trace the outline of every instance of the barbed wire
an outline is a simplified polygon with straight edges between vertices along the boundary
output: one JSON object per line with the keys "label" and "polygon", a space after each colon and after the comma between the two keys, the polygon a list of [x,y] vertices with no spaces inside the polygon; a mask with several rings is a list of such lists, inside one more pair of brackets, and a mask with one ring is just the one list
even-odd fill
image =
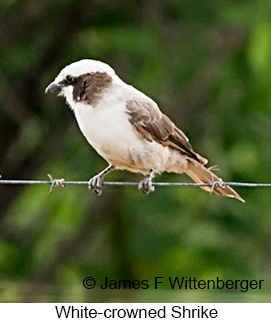
{"label": "barbed wire", "polygon": [[[54,179],[51,174],[47,174],[50,180],[6,180],[0,179],[0,185],[50,185],[49,193],[52,193],[53,188],[58,186],[59,187],[63,187],[67,185],[88,185],[90,181],[67,181],[63,178],[59,179]],[[191,187],[195,187],[206,186],[213,187],[215,183],[201,183],[171,182],[153,182],[152,185],[157,186],[163,186],[170,187],[168,186]],[[240,187],[257,188],[264,187],[266,188],[271,187],[271,183],[257,183],[235,182],[227,182],[221,181],[218,185],[225,186]],[[106,181],[102,185],[115,186],[138,186],[139,182],[126,182],[114,181],[110,182]]]}

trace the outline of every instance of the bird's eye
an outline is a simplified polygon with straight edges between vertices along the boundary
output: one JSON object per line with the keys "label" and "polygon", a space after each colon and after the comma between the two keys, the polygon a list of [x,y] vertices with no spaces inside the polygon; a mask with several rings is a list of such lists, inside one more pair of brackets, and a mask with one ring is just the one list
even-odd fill
{"label": "bird's eye", "polygon": [[66,78],[66,82],[70,85],[73,83],[74,79],[74,77],[70,75],[67,75]]}

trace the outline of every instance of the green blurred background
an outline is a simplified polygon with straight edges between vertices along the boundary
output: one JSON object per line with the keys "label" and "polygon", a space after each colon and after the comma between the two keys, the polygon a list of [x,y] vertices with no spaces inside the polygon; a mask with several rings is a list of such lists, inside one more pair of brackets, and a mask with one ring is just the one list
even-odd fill
{"label": "green blurred background", "polygon": [[[47,179],[47,173],[68,180],[87,180],[107,165],[89,146],[79,130],[72,114],[61,98],[44,95],[44,89],[64,66],[82,58],[93,58],[109,63],[126,82],[132,84],[156,100],[161,108],[188,136],[195,150],[209,159],[209,165],[218,165],[221,171],[217,174],[227,181],[256,182],[271,182],[271,0],[220,0],[113,0],[64,0],[1,0],[0,19],[0,172],[3,179]],[[103,197],[97,197],[82,186],[56,188],[50,196],[46,186],[0,186],[0,302],[135,302],[267,302],[271,301],[271,189],[241,188],[237,190],[247,203],[211,195],[197,188],[157,187],[153,194],[145,196],[134,187],[104,187]],[[265,279],[264,289],[245,292],[235,291],[179,291],[166,288],[142,290],[85,290],[81,281],[87,276],[92,276],[100,283],[106,275],[111,279],[152,280],[154,276],[194,276],[200,279]],[[107,180],[138,181],[142,176],[116,171],[108,176]],[[162,181],[190,181],[185,175],[164,174],[156,179]]]}

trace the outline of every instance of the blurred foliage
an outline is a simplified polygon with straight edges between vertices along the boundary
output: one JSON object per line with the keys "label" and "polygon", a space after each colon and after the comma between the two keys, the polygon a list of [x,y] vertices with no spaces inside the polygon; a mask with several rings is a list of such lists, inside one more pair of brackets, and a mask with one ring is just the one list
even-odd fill
{"label": "blurred foliage", "polygon": [[[98,0],[66,1],[2,0],[0,14],[0,139],[0,171],[4,179],[45,179],[48,172],[57,178],[63,177],[67,180],[87,180],[106,165],[83,138],[72,115],[62,99],[44,95],[45,87],[65,65],[82,58],[94,58],[109,63],[125,81],[132,84],[156,100],[160,106],[188,136],[195,150],[208,157],[211,165],[219,165],[219,176],[228,181],[271,182],[271,150],[269,146],[271,139],[271,4],[269,0],[246,1],[223,0],[218,3],[210,0],[181,0],[112,1]],[[247,204],[209,194],[197,188],[157,188],[154,193],[146,197],[132,187],[105,187],[103,196],[98,198],[84,187],[69,187],[55,190],[50,196],[46,187],[14,187],[0,186],[0,301],[46,302],[143,301],[165,302],[228,301],[254,302],[270,301],[271,235],[271,208],[270,189],[237,189]],[[263,290],[244,293],[237,291],[224,292],[153,290],[84,290],[82,280],[87,276],[91,276],[101,283],[106,275],[111,279],[152,280],[154,276],[194,276],[200,279],[265,279]],[[108,180],[140,180],[139,175],[116,172],[108,176]],[[187,181],[186,175],[164,174],[158,178],[162,181]]]}

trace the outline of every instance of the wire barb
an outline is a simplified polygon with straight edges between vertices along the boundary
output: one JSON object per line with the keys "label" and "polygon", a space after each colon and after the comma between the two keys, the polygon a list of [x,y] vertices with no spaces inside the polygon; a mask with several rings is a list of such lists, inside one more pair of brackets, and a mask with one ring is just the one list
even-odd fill
{"label": "wire barb", "polygon": [[49,194],[52,194],[52,192],[55,186],[56,187],[62,187],[62,189],[65,185],[65,180],[64,178],[58,179],[54,179],[51,174],[48,173],[47,175],[49,178],[51,182],[51,185],[49,190]]}
{"label": "wire barb", "polygon": [[210,171],[220,171],[220,168],[216,165],[212,166],[211,166],[207,169]]}

